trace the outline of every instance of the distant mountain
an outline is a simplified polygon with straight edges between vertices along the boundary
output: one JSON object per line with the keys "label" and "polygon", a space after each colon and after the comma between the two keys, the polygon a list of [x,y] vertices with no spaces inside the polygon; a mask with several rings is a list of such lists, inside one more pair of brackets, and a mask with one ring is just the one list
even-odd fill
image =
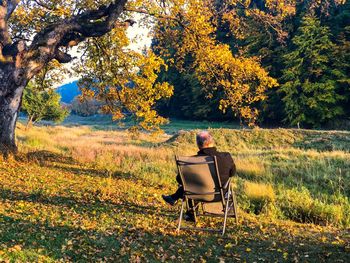
{"label": "distant mountain", "polygon": [[61,96],[61,102],[66,103],[71,103],[75,97],[81,94],[81,92],[78,87],[77,82],[79,81],[75,81],[67,84],[65,84],[57,88],[57,94],[58,92]]}

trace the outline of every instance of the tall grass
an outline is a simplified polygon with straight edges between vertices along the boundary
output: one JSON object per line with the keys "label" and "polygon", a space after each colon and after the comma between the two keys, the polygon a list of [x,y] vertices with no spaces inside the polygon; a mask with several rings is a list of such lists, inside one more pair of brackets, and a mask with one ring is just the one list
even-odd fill
{"label": "tall grass", "polygon": [[[235,182],[235,188],[238,195],[240,208],[248,213],[257,214],[303,222],[350,227],[350,132],[329,132],[281,129],[271,130],[258,129],[249,130],[212,129],[218,150],[231,152],[237,165],[237,176]],[[102,174],[104,179],[98,187],[101,198],[104,199],[113,194],[113,178],[128,178],[150,185],[159,186],[162,192],[170,192],[176,188],[175,175],[174,154],[191,155],[196,153],[195,138],[196,131],[183,132],[173,137],[166,135],[155,137],[141,133],[136,139],[122,131],[91,130],[87,127],[36,127],[26,132],[20,124],[18,131],[21,152],[47,151],[66,156],[90,169],[97,171]],[[65,165],[57,161],[57,165]]]}

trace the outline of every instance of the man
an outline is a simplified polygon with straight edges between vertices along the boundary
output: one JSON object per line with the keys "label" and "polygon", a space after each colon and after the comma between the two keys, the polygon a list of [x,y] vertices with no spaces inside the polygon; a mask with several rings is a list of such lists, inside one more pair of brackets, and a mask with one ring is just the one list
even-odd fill
{"label": "man", "polygon": [[[199,149],[197,156],[216,156],[219,173],[219,175],[222,185],[225,185],[229,179],[231,177],[235,174],[236,168],[233,160],[230,153],[224,152],[218,152],[215,146],[214,139],[208,131],[203,131],[197,134],[196,139],[197,145]],[[176,203],[178,199],[182,198],[184,193],[180,175],[177,175],[176,179],[180,186],[174,194],[170,195],[161,195],[165,202],[172,206]],[[193,217],[190,212],[185,215],[185,219],[192,221]]]}

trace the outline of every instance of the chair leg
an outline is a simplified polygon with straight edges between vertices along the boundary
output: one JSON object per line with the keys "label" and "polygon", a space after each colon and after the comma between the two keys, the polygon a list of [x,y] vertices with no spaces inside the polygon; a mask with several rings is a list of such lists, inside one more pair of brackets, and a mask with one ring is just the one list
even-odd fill
{"label": "chair leg", "polygon": [[222,236],[224,236],[226,227],[227,219],[229,205],[231,192],[230,193],[230,189],[229,189],[225,207],[224,222],[222,234]]}
{"label": "chair leg", "polygon": [[182,199],[181,211],[180,212],[179,220],[177,230],[178,234],[179,233],[181,226],[182,219],[183,215],[184,205],[184,200]]}
{"label": "chair leg", "polygon": [[191,199],[192,205],[192,209],[194,217],[195,225],[197,224],[197,219],[196,208],[194,200]]}
{"label": "chair leg", "polygon": [[232,193],[232,199],[234,211],[234,213],[236,224],[238,224],[238,220],[237,207],[237,203],[235,194],[232,190],[231,195]]}

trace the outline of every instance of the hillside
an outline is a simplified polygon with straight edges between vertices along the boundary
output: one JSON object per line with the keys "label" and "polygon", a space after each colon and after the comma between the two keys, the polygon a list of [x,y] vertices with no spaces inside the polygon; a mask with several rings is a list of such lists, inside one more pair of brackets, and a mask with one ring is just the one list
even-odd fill
{"label": "hillside", "polygon": [[61,95],[61,102],[65,103],[70,104],[76,96],[80,95],[81,93],[78,87],[77,82],[78,81],[76,81],[66,84],[63,85],[57,88],[57,93]]}
{"label": "hillside", "polygon": [[[146,261],[227,262],[231,261],[262,262],[349,262],[350,192],[350,133],[294,130],[236,130],[220,129],[212,130],[219,149],[231,152],[238,167],[238,174],[234,181],[239,204],[240,219],[238,226],[230,219],[227,236],[223,237],[212,233],[200,232],[175,232],[175,228],[179,207],[170,208],[161,201],[161,194],[173,191],[177,187],[174,180],[175,170],[173,158],[175,153],[187,155],[195,153],[194,138],[195,131],[184,132],[173,137],[166,135],[158,137],[142,134],[136,138],[123,131],[113,131],[93,130],[88,127],[36,127],[26,132],[20,124],[17,131],[21,151],[16,159],[0,162],[0,260],[41,262],[66,261],[88,261],[141,262]],[[222,221],[213,219],[200,221],[201,226],[221,227]]]}

